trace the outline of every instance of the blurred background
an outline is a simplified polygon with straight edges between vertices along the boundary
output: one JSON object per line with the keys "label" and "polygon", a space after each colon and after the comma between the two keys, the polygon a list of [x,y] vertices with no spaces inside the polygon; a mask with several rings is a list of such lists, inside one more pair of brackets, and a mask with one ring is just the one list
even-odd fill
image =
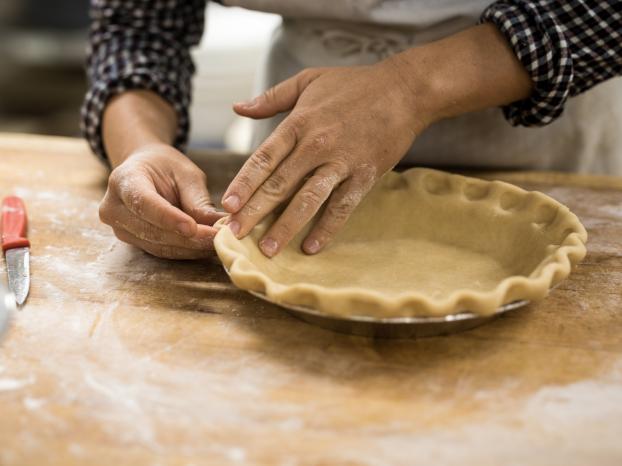
{"label": "blurred background", "polygon": [[[88,25],[88,0],[0,0],[0,131],[70,136],[79,136],[79,111],[86,88],[84,64]],[[230,106],[232,102],[251,97],[255,91],[257,74],[265,55],[271,34],[280,21],[278,16],[209,4],[206,16],[206,33],[200,45],[193,53],[197,66],[194,85],[193,126],[191,136],[191,148],[223,148],[239,152],[247,152],[250,141],[250,129],[247,122],[234,116]]]}

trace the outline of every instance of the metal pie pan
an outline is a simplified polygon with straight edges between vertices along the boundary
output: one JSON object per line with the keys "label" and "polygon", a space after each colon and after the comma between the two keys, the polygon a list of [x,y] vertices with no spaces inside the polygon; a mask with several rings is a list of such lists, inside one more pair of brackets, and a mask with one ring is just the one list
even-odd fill
{"label": "metal pie pan", "polygon": [[[468,330],[489,322],[500,315],[528,304],[529,300],[517,300],[501,306],[491,315],[482,316],[468,311],[464,311],[446,316],[421,316],[380,318],[354,315],[345,317],[330,314],[308,307],[275,302],[263,293],[249,290],[244,290],[261,299],[277,305],[283,308],[292,315],[308,323],[336,332],[372,338],[418,338],[452,334]],[[230,275],[227,268],[223,267],[226,273]]]}

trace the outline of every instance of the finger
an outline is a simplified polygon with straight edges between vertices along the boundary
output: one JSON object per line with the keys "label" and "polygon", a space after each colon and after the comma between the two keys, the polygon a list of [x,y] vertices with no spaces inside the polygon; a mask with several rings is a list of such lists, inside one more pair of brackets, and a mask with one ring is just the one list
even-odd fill
{"label": "finger", "polygon": [[302,124],[298,118],[290,116],[283,122],[276,129],[246,161],[225,192],[222,199],[222,205],[227,212],[232,213],[238,212],[250,198],[256,190],[274,171],[284,158],[286,158],[295,147],[297,142],[296,123]]}
{"label": "finger", "polygon": [[128,209],[138,217],[163,230],[179,233],[184,236],[191,237],[195,235],[197,230],[197,226],[196,222],[192,217],[173,205],[161,196],[156,190],[152,182],[142,176],[134,176],[119,183],[117,191],[119,198]]}
{"label": "finger", "polygon": [[148,253],[157,257],[168,259],[183,259],[188,260],[205,258],[213,256],[213,250],[204,250],[190,249],[177,246],[162,244],[156,244],[136,237],[122,228],[115,228],[113,230],[117,238],[124,242],[137,247]]}
{"label": "finger", "polygon": [[331,166],[325,165],[316,171],[296,194],[285,210],[259,242],[259,247],[266,256],[271,257],[279,253],[312,218],[329,197],[331,193],[345,178]]}
{"label": "finger", "polygon": [[354,178],[350,178],[335,190],[328,201],[326,208],[319,219],[305,239],[302,246],[303,251],[309,254],[314,254],[322,250],[345,224],[347,220],[370,188],[367,184],[359,181]]}
{"label": "finger", "polygon": [[103,221],[113,227],[113,229],[123,229],[133,236],[142,241],[146,241],[154,244],[165,245],[189,249],[204,250],[213,248],[213,239],[217,231],[215,228],[200,224],[194,237],[189,238],[174,232],[167,231],[159,228],[152,224],[138,217],[131,212],[122,204],[118,204],[100,213]]}
{"label": "finger", "polygon": [[[244,237],[252,228],[283,202],[287,200],[303,186],[306,177],[321,163],[320,153],[328,148],[312,142],[299,147],[279,165],[273,174],[266,179],[239,211],[232,215],[230,228],[238,238]],[[333,163],[328,171],[332,177],[336,176],[341,180],[345,178],[346,170]],[[322,172],[327,177],[327,169]]]}
{"label": "finger", "polygon": [[207,225],[212,225],[215,222],[228,214],[225,212],[219,212],[215,207],[211,200],[204,178],[199,177],[195,177],[192,182],[178,183],[179,189],[180,202],[182,210],[191,216],[197,223]]}
{"label": "finger", "polygon": [[258,119],[271,117],[279,113],[291,110],[295,105],[299,97],[304,90],[315,78],[321,74],[321,69],[307,69],[267,90],[262,94],[251,101],[236,103],[233,107],[235,112],[242,116]]}

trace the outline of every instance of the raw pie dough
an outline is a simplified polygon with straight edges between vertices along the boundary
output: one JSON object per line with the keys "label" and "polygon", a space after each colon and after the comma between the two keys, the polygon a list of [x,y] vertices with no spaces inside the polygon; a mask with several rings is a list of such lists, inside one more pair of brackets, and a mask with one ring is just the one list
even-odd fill
{"label": "raw pie dough", "polygon": [[575,215],[558,202],[540,192],[528,192],[504,182],[490,182],[417,167],[402,173],[388,172],[363,201],[334,240],[324,251],[314,256],[305,255],[299,248],[310,225],[275,258],[267,259],[258,248],[257,243],[274,219],[273,215],[257,225],[249,235],[241,240],[236,239],[229,229],[221,224],[215,239],[216,251],[237,287],[262,293],[273,302],[308,307],[338,316],[402,317],[407,316],[442,316],[468,310],[483,315],[492,314],[499,306],[519,299],[536,300],[546,296],[550,288],[568,276],[572,267],[585,256],[587,233]]}

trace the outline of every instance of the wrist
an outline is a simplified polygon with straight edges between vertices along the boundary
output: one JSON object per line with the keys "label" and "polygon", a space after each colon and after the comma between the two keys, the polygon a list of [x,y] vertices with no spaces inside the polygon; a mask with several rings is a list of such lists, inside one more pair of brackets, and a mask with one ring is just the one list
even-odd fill
{"label": "wrist", "polygon": [[103,135],[105,148],[113,168],[119,165],[134,154],[149,146],[172,146],[177,123],[176,113],[170,104],[153,92],[144,90],[131,90],[113,97],[106,106],[103,116]]}
{"label": "wrist", "polygon": [[381,64],[389,69],[393,76],[397,94],[396,101],[410,113],[412,120],[411,125],[415,134],[419,134],[431,125],[440,120],[449,116],[447,101],[448,95],[446,91],[448,86],[445,75],[436,69],[432,55],[432,51],[425,46],[420,46],[394,55],[384,60]]}
{"label": "wrist", "polygon": [[426,127],[440,120],[466,113],[504,105],[527,98],[531,92],[533,84],[530,77],[499,30],[493,24],[483,24],[471,28],[441,40],[407,50],[384,60],[391,65],[402,83],[403,95],[412,112],[419,113],[420,125]]}
{"label": "wrist", "polygon": [[131,144],[128,144],[124,147],[118,147],[113,151],[108,151],[109,160],[110,160],[112,168],[114,168],[140,155],[159,152],[163,149],[169,150],[173,147],[170,144],[150,135],[136,136],[135,137]]}

